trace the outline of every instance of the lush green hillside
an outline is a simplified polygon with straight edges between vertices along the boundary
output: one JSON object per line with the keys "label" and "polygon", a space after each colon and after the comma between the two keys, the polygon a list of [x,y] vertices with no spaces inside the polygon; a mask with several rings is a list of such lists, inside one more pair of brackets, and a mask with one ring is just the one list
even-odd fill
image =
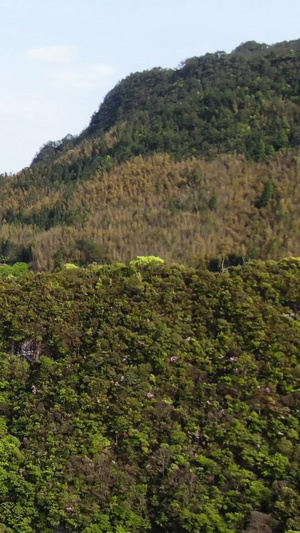
{"label": "lush green hillside", "polygon": [[63,532],[98,533],[224,533],[247,532],[283,533],[300,530],[300,442],[300,380],[300,260],[285,260],[278,263],[254,263],[220,273],[166,266],[160,263],[121,265],[64,271],[55,275],[39,274],[0,281],[0,335],[1,341],[0,370],[0,531],[7,533]]}
{"label": "lush green hillside", "polygon": [[177,70],[156,69],[132,75],[125,79],[109,93],[97,113],[93,117],[85,135],[108,131],[115,127],[118,140],[112,152],[122,159],[131,155],[146,154],[159,151],[171,153],[177,158],[191,156],[212,156],[226,152],[245,153],[249,159],[264,160],[275,152],[289,146],[298,146],[300,139],[299,119],[300,83],[299,73],[300,59],[300,42],[296,41],[272,47],[255,43],[246,43],[231,54],[219,52],[189,59]]}

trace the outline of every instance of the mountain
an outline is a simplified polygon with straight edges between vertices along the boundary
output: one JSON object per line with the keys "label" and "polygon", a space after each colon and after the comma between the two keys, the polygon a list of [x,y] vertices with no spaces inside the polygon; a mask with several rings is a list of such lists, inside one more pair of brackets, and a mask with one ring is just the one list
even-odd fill
{"label": "mountain", "polygon": [[156,69],[131,75],[109,93],[83,133],[45,144],[29,167],[12,176],[0,176],[0,533],[295,533],[300,531],[300,222],[299,156],[300,40],[271,46],[254,42],[243,43],[230,54],[220,52],[186,60],[177,70]]}
{"label": "mountain", "polygon": [[0,281],[0,437],[0,531],[7,533],[77,533],[256,533],[283,533],[300,531],[299,465],[300,395],[299,385],[300,367],[300,259],[290,259],[279,262],[254,262],[218,273],[142,260],[107,266],[64,270],[59,273],[30,273],[23,279],[15,277]]}
{"label": "mountain", "polygon": [[[299,118],[300,79],[299,75],[300,55],[300,40],[269,46],[251,42],[240,45],[231,55],[220,52],[186,60],[176,70],[156,68],[152,70],[133,74],[122,81],[107,95],[99,109],[92,117],[89,127],[75,140],[75,144],[96,136],[102,138],[103,147],[110,156],[122,161],[137,155],[147,155],[159,152],[171,153],[177,158],[196,156],[214,156],[221,153],[242,153],[255,160],[263,160],[284,147],[299,146],[300,133]],[[57,159],[70,139],[68,135],[61,143],[50,143],[35,157],[34,162]],[[108,138],[101,137],[110,131]]]}
{"label": "mountain", "polygon": [[32,165],[12,177],[2,176],[0,187],[0,254],[3,262],[30,261],[35,269],[54,269],[61,264],[69,261],[81,264],[131,259],[137,255],[159,255],[170,261],[195,265],[201,262],[241,261],[247,258],[279,258],[286,255],[299,253],[299,199],[298,195],[300,127],[300,40],[270,46],[253,42],[245,43],[229,54],[219,52],[186,60],[175,70],[158,68],[129,76],[118,84],[106,97],[85,131],[76,137],[68,135],[60,141],[47,143],[34,158]]}

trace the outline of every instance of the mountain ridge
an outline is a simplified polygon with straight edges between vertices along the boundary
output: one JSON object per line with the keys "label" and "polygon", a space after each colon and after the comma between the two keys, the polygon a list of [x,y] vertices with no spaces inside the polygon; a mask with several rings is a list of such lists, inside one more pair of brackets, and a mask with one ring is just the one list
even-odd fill
{"label": "mountain ridge", "polygon": [[[257,60],[261,59],[286,63],[299,61],[300,40],[286,41],[272,45],[261,44],[254,41],[243,43],[230,53],[226,54],[225,52],[208,53],[203,56],[191,58],[183,61],[178,69],[165,69],[158,67],[148,70],[131,74],[119,82],[106,96],[98,111],[93,114],[89,125],[81,134],[74,138],[75,143],[98,132],[107,132],[119,122],[123,122],[131,111],[136,108],[140,111],[147,109],[151,100],[151,94],[157,91],[159,96],[164,96],[163,92],[169,80],[171,85],[170,89],[174,90],[173,85],[180,82],[181,78],[188,78],[191,74],[198,74],[202,72],[204,78],[211,75],[210,69],[220,62],[236,62],[237,58],[245,60],[247,64],[252,59]],[[58,148],[69,141],[71,137],[67,137],[58,142]],[[254,68],[266,69],[266,65],[253,63]],[[221,81],[224,82],[224,76]]]}

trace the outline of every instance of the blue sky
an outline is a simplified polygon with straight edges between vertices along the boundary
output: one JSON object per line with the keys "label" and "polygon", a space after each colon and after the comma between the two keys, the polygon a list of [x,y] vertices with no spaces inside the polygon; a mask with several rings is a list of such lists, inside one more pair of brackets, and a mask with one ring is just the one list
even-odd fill
{"label": "blue sky", "polygon": [[0,168],[0,172],[15,172],[28,165],[40,147],[49,140],[57,140],[69,133],[76,134],[86,127],[93,112],[97,110],[106,93],[121,79],[132,72],[158,66],[174,68],[186,58],[220,50],[230,51],[242,42],[253,40],[270,44],[281,41],[300,38],[300,0],[254,0],[247,2],[240,0],[69,0],[0,0]]}

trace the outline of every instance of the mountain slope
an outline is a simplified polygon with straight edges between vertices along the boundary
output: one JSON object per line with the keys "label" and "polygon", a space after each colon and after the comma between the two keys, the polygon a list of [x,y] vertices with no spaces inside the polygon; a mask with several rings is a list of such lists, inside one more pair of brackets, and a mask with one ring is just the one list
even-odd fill
{"label": "mountain slope", "polygon": [[65,261],[85,262],[129,259],[139,254],[161,255],[171,261],[181,261],[194,264],[195,258],[209,260],[214,257],[222,258],[230,253],[242,257],[276,258],[290,253],[298,254],[299,231],[298,226],[298,152],[300,141],[300,40],[271,46],[250,42],[240,46],[231,55],[220,52],[186,60],[178,70],[155,69],[131,75],[117,85],[107,96],[85,131],[75,139],[69,135],[59,142],[50,142],[41,149],[30,168],[0,182],[0,253],[3,261],[30,260],[36,269],[53,268]]}
{"label": "mountain slope", "polygon": [[25,260],[30,254],[35,268],[52,270],[64,262],[77,262],[81,264],[119,260],[129,260],[139,255],[158,255],[171,262],[184,262],[188,264],[199,264],[199,260],[223,259],[234,253],[240,263],[249,258],[278,258],[291,254],[300,255],[300,221],[299,158],[291,153],[276,157],[271,163],[246,162],[242,157],[224,156],[212,161],[191,159],[177,163],[166,155],[135,159],[116,167],[109,172],[97,171],[93,178],[79,182],[74,186],[36,188],[33,184],[26,189],[22,186],[23,178],[19,175],[20,187],[9,182],[3,187],[0,202],[6,222],[0,227],[0,245],[4,260],[11,259]]}

